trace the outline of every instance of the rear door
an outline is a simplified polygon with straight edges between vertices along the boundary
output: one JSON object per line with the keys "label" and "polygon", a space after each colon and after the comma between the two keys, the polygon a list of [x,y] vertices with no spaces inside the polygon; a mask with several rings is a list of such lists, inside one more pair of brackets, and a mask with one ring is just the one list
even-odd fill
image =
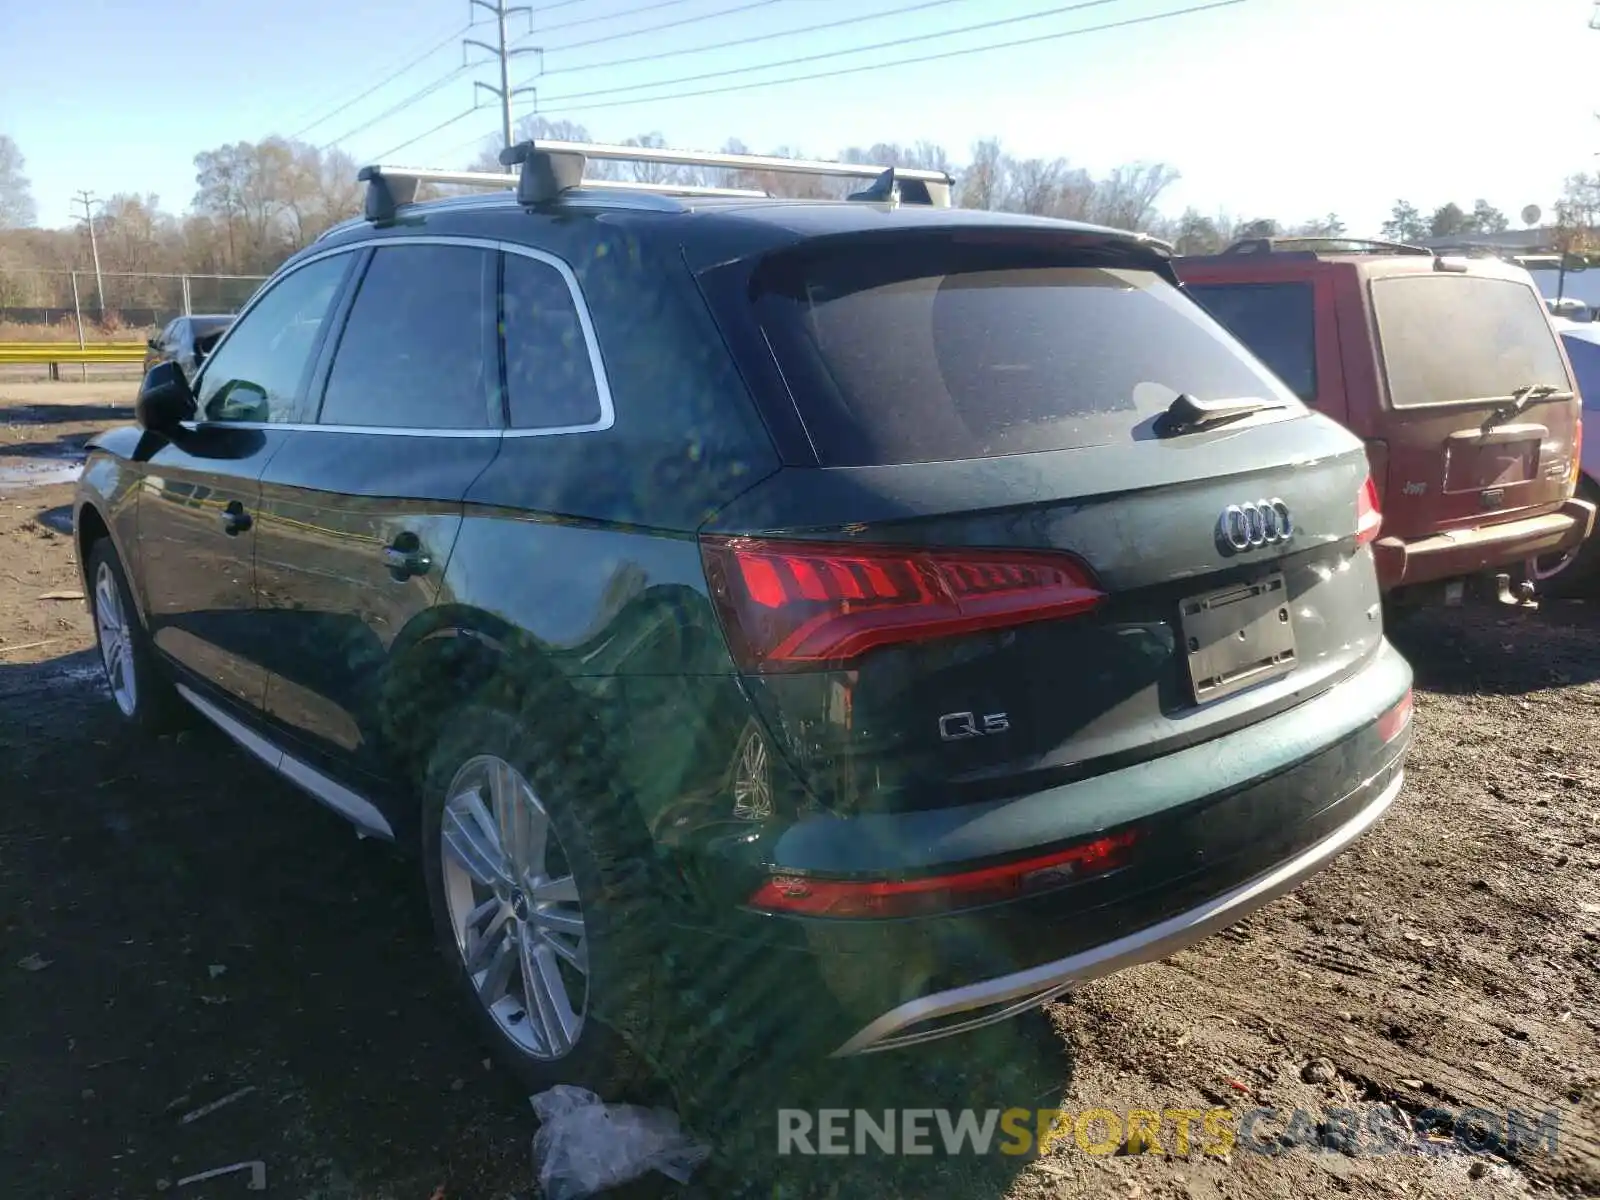
{"label": "rear door", "polygon": [[[1032,789],[1159,755],[1242,727],[1320,692],[1355,670],[1382,642],[1375,577],[1358,523],[1367,470],[1360,442],[1301,403],[1199,307],[1167,283],[1149,254],[1034,232],[1015,244],[984,233],[831,239],[767,260],[746,280],[711,272],[707,287],[756,380],[762,353],[775,358],[785,385],[762,393],[774,429],[798,417],[802,432],[787,467],[722,510],[703,536],[708,574],[734,654],[778,744],[816,795],[844,811],[942,806]],[[1257,400],[1266,410],[1211,428],[1166,437],[1155,425],[1181,392],[1200,400]]]}
{"label": "rear door", "polygon": [[[1569,496],[1580,408],[1563,354],[1541,298],[1525,276],[1437,271],[1379,275],[1368,283],[1388,401],[1378,436],[1387,448],[1384,533],[1415,537],[1551,510]],[[1519,405],[1516,397],[1528,388],[1536,389]]]}
{"label": "rear door", "polygon": [[384,244],[374,251],[337,339],[331,340],[311,389],[321,402],[315,425],[295,431],[263,475],[258,564],[259,617],[273,644],[266,713],[334,773],[384,773],[376,750],[384,714],[386,670],[398,639],[415,617],[433,605],[462,521],[462,495],[498,452],[502,413],[496,306],[499,252],[474,245],[434,240]]}
{"label": "rear door", "polygon": [[273,283],[247,311],[198,381],[199,419],[193,429],[160,443],[143,465],[144,477],[137,514],[142,580],[154,644],[214,688],[254,710],[263,702],[266,646],[254,617],[254,575],[261,472],[290,435],[284,427],[304,418],[304,386],[328,316],[352,261],[351,254],[339,254],[307,263]]}

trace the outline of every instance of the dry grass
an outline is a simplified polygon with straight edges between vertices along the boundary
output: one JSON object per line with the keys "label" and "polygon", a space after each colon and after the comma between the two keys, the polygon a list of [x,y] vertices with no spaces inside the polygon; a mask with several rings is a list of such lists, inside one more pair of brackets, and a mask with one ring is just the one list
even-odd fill
{"label": "dry grass", "polygon": [[[76,343],[78,339],[76,322],[69,318],[52,325],[32,324],[4,321],[0,321],[0,344],[22,342],[63,342]],[[83,332],[85,343],[144,341],[159,331],[156,327],[127,327],[118,322],[113,313],[103,325],[86,321]]]}

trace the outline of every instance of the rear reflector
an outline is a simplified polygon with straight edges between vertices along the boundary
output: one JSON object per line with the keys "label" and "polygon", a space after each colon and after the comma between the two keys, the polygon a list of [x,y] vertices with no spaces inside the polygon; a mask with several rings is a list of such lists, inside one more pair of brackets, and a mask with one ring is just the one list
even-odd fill
{"label": "rear reflector", "polygon": [[1356,536],[1358,545],[1368,544],[1377,538],[1382,521],[1377,490],[1373,479],[1369,474],[1358,492],[1357,501],[1357,525]]}
{"label": "rear reflector", "polygon": [[985,550],[929,550],[912,547],[706,537],[701,540],[706,571],[734,656],[744,670],[773,671],[839,666],[884,645],[922,641],[1076,615],[1092,609],[1104,599],[1085,565],[1070,555],[1053,552]]}
{"label": "rear reflector", "polygon": [[953,874],[898,881],[847,881],[778,874],[761,885],[749,902],[752,907],[766,911],[830,918],[897,918],[949,911],[1007,900],[1057,887],[1125,866],[1138,833],[1127,830],[1053,853],[997,866]]}
{"label": "rear reflector", "polygon": [[1406,727],[1413,715],[1414,703],[1412,689],[1408,688],[1402,699],[1393,707],[1382,715],[1377,722],[1377,729],[1382,740],[1385,744],[1395,739]]}

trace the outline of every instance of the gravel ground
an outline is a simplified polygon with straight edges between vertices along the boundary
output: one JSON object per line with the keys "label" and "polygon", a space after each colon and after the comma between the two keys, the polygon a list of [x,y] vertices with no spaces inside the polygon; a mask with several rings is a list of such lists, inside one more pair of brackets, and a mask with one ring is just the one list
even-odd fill
{"label": "gravel ground", "polygon": [[[689,1189],[639,1184],[616,1195],[913,1196],[1436,1197],[1600,1194],[1600,747],[1600,605],[1561,603],[1536,612],[1466,611],[1419,615],[1392,635],[1418,671],[1417,736],[1407,791],[1378,829],[1315,880],[1226,933],[1162,962],[1099,983],[1047,1011],[915,1055],[820,1066],[805,1077],[744,1080],[756,1101],[704,1133],[716,1154]],[[531,1113],[510,1080],[490,1068],[442,982],[414,869],[285,787],[208,728],[144,744],[121,732],[100,681],[83,603],[45,596],[79,591],[67,528],[71,485],[58,479],[90,432],[127,417],[128,384],[0,384],[0,881],[0,1177],[16,1197],[234,1196],[247,1190],[244,1175],[176,1187],[189,1174],[259,1158],[271,1195],[315,1197],[532,1197]],[[1131,1109],[1276,1109],[1226,1153],[1196,1134],[1182,1154],[1170,1118],[1151,1140],[1092,1124],[1087,1138],[1115,1152],[1086,1154],[1069,1134],[1048,1156],[781,1158],[775,1154],[777,1106],[1107,1108],[1124,1120]],[[1414,1127],[1467,1108],[1559,1114],[1558,1144],[1475,1153]],[[1328,1113],[1342,1107],[1359,1113],[1363,1140],[1349,1154],[1329,1147]],[[1392,1153],[1374,1155],[1369,1131],[1390,1132]],[[184,1115],[231,1096],[227,1105],[185,1123]]]}

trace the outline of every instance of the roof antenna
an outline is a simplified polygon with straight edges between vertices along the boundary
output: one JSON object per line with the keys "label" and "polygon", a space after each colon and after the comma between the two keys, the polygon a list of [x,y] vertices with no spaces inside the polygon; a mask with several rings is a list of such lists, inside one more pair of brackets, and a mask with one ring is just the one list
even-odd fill
{"label": "roof antenna", "polygon": [[540,149],[533,139],[503,149],[499,154],[499,162],[508,167],[520,166],[517,194],[519,202],[525,205],[537,205],[549,202],[563,193],[582,186],[587,158],[583,153],[572,151],[555,151]]}

